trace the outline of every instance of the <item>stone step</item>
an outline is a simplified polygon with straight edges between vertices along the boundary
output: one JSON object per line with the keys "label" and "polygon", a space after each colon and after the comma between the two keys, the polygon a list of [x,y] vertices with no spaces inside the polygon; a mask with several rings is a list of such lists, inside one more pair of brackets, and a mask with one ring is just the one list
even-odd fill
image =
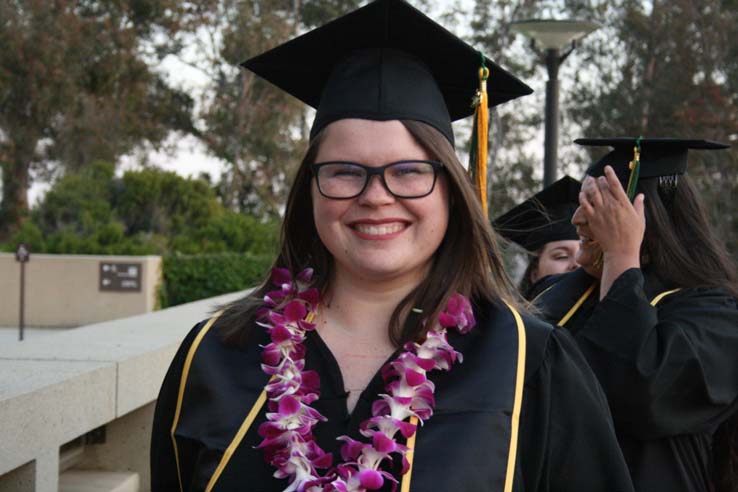
{"label": "stone step", "polygon": [[71,469],[61,473],[59,481],[59,492],[139,492],[140,482],[138,473],[132,472],[117,472],[94,470],[79,470]]}

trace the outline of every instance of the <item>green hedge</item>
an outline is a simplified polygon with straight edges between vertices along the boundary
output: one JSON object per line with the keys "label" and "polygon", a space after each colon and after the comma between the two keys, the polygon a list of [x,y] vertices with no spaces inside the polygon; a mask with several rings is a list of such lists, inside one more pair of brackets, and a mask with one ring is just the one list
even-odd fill
{"label": "green hedge", "polygon": [[213,254],[189,255],[172,254],[163,256],[163,285],[160,291],[160,303],[162,308],[176,305],[256,286],[263,281],[275,258],[270,255],[254,255],[238,253],[215,253]]}

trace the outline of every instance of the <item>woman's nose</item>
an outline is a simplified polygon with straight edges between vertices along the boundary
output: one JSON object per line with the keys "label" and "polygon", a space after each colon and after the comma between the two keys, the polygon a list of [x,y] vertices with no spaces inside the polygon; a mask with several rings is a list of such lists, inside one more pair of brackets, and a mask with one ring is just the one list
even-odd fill
{"label": "woman's nose", "polygon": [[365,189],[359,197],[359,203],[366,204],[374,204],[372,205],[390,203],[394,201],[394,196],[389,192],[380,176],[375,175],[371,177]]}
{"label": "woman's nose", "polygon": [[583,215],[583,213],[581,210],[581,206],[579,206],[575,211],[572,217],[571,222],[573,225],[578,226],[582,225],[585,223]]}

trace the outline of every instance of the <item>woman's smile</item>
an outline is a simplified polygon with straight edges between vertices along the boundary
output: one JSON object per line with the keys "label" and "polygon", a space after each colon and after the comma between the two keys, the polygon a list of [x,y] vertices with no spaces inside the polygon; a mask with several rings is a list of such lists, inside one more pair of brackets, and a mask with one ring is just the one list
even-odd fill
{"label": "woman's smile", "polygon": [[349,226],[359,238],[370,240],[385,240],[392,239],[402,234],[411,224],[409,221],[391,218],[389,219],[362,219],[350,222]]}

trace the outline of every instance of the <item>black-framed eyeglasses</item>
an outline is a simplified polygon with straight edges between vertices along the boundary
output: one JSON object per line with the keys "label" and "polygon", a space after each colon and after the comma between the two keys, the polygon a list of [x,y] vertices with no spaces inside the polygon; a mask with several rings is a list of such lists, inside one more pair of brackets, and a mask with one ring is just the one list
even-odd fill
{"label": "black-framed eyeglasses", "polygon": [[319,191],[323,196],[333,199],[349,199],[357,197],[363,193],[374,174],[380,177],[385,189],[396,198],[419,198],[429,195],[434,189],[439,170],[444,167],[443,163],[435,161],[423,160],[406,160],[375,167],[349,162],[336,161],[317,163],[311,165],[312,172],[316,179]]}

